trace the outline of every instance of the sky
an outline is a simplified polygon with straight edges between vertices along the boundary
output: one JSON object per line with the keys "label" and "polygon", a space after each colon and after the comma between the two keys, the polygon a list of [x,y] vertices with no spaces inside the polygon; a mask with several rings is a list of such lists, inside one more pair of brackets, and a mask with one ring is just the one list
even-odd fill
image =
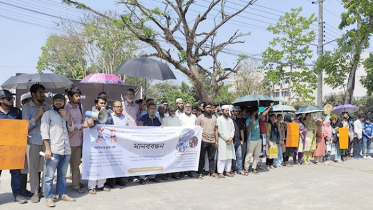
{"label": "sky", "polygon": [[[41,51],[41,47],[44,46],[47,39],[52,33],[61,33],[56,24],[61,19],[78,20],[84,12],[61,3],[61,0],[0,0],[0,28],[2,29],[0,35],[0,73],[1,71],[0,85],[16,73],[36,73],[36,67]],[[303,7],[301,15],[307,17],[314,13],[317,17],[318,9],[318,5],[312,3],[312,0],[258,0],[258,1],[218,30],[217,42],[226,40],[238,29],[243,33],[250,33],[250,35],[240,39],[246,42],[242,44],[237,44],[228,48],[219,58],[225,68],[233,67],[237,58],[237,54],[244,53],[249,55],[256,59],[260,59],[260,55],[268,46],[269,41],[273,39],[274,35],[265,29],[271,24],[275,24],[280,16],[294,8]],[[339,16],[344,10],[340,0],[324,0],[325,43],[332,41],[324,46],[324,50],[331,50],[337,46],[333,41],[343,33],[338,27],[340,20]],[[81,0],[81,2],[93,8],[102,12],[109,10],[114,10],[121,14],[124,10],[124,6],[116,3],[118,1],[110,0]],[[190,12],[187,16],[187,20],[192,24],[197,14],[205,10],[208,4],[209,0],[196,0],[196,3],[190,8]],[[247,0],[227,0],[226,3],[225,13],[230,14],[239,9]],[[213,10],[212,14],[208,16],[207,20],[201,23],[200,29],[210,29],[214,24],[214,19],[219,22],[219,16],[218,11]],[[162,0],[142,0],[141,2],[148,7],[162,6]],[[314,50],[314,56],[306,62],[311,64],[317,57],[317,39],[310,48]],[[174,72],[179,82],[187,80],[186,76],[176,70]],[[211,60],[205,59],[202,64],[208,69]],[[317,32],[317,21],[310,27]],[[176,36],[181,38],[181,33]],[[165,48],[170,47],[166,43]]]}

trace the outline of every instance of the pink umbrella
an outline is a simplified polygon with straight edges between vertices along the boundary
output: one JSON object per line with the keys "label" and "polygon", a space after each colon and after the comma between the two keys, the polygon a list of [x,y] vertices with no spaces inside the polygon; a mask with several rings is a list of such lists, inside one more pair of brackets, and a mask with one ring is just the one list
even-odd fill
{"label": "pink umbrella", "polygon": [[117,76],[112,74],[98,73],[93,73],[91,74],[90,74],[81,80],[80,83],[99,83],[103,84],[103,92],[104,90],[104,84],[115,84],[124,85],[124,82]]}
{"label": "pink umbrella", "polygon": [[115,75],[111,74],[99,73],[93,73],[95,74],[90,74],[84,78],[79,82],[84,83],[95,83],[112,84],[118,84],[123,85],[124,83],[120,78]]}

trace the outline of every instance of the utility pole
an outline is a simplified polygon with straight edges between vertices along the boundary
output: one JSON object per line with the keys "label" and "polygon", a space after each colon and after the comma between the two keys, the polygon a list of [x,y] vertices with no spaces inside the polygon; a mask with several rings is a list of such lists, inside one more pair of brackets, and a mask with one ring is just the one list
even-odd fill
{"label": "utility pole", "polygon": [[[317,49],[318,57],[321,57],[323,54],[323,42],[324,36],[323,31],[324,33],[323,14],[323,1],[325,0],[319,0],[318,2],[319,6],[318,25],[318,45]],[[316,99],[317,97],[317,104],[318,106],[322,106],[323,86],[323,71],[322,69],[318,76],[318,81],[317,94]],[[318,114],[318,118],[321,118],[322,114],[320,111]]]}

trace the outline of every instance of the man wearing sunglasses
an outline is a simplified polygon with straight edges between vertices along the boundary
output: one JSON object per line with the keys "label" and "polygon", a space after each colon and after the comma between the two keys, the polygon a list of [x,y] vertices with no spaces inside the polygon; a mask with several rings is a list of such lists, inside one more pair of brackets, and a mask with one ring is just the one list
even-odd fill
{"label": "man wearing sunglasses", "polygon": [[[10,91],[3,89],[4,90],[0,90],[0,119],[22,119],[22,115],[21,111],[17,108],[13,107],[14,98],[10,92]],[[21,175],[21,170],[19,169],[13,169],[15,170],[10,170],[11,176],[11,187],[13,192],[14,200],[14,201],[19,203],[22,204],[27,203],[27,201],[24,197],[20,195]],[[0,177],[2,171],[0,169]]]}

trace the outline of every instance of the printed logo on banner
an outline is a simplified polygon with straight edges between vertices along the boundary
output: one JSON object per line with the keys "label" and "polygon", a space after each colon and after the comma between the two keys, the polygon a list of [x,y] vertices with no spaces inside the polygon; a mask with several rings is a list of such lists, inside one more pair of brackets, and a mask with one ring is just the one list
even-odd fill
{"label": "printed logo on banner", "polygon": [[109,135],[108,132],[105,136],[105,127],[97,127],[97,131],[98,133],[96,141],[96,144],[101,144],[103,140],[104,141],[109,140],[113,144],[117,143],[117,140],[116,133],[115,129],[109,129],[110,133]]}
{"label": "printed logo on banner", "polygon": [[180,134],[179,141],[177,145],[176,146],[176,151],[177,149],[178,153],[176,153],[176,157],[180,157],[180,153],[184,153],[188,148],[195,148],[198,144],[198,139],[195,135],[195,133],[193,129],[188,128],[183,130],[182,131]]}

